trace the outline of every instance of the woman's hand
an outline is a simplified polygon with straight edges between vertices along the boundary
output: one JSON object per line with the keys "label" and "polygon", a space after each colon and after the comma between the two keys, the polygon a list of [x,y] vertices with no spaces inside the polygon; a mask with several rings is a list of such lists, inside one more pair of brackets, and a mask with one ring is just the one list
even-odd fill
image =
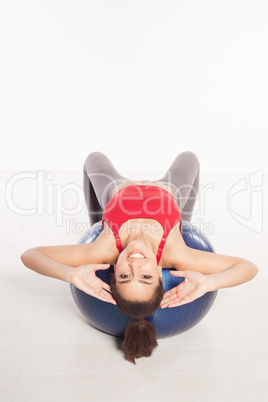
{"label": "woman's hand", "polygon": [[170,274],[177,277],[184,277],[185,279],[182,283],[175,287],[171,289],[165,293],[160,306],[161,308],[181,306],[181,305],[186,304],[202,296],[209,291],[208,286],[207,276],[197,272],[193,271],[172,271],[171,269]]}
{"label": "woman's hand", "polygon": [[109,303],[116,304],[111,293],[111,287],[96,276],[95,273],[98,270],[104,270],[109,268],[110,264],[90,264],[88,265],[81,266],[77,268],[72,268],[68,276],[68,282],[73,284],[73,285],[81,290],[86,293],[101,300]]}

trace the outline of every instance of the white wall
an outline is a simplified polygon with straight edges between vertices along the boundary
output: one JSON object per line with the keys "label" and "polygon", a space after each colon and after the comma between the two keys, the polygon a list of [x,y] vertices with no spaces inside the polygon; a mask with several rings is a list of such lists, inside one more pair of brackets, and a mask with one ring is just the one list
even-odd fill
{"label": "white wall", "polygon": [[268,56],[267,47],[268,29],[267,18],[268,4],[266,0],[201,0],[78,0],[48,0],[44,1],[26,0],[2,0],[0,18],[0,130],[1,134],[0,169],[61,169],[80,170],[88,153],[97,150],[106,153],[120,170],[166,170],[177,154],[184,150],[192,150],[199,156],[202,170],[212,172],[252,172],[259,169],[268,170],[267,152],[264,140],[268,132],[267,114],[268,108]]}

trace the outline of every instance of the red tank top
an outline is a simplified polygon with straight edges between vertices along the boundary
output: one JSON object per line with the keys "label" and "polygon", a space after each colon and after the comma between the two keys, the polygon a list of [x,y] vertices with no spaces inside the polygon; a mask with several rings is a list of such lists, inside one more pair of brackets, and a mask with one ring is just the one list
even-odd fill
{"label": "red tank top", "polygon": [[[122,224],[132,219],[143,218],[148,218],[157,220],[162,226],[164,232],[158,248],[157,257],[157,264],[159,263],[167,237],[171,229],[179,222],[181,223],[181,216],[179,208],[174,197],[169,192],[162,188],[157,186],[139,185],[129,185],[121,189],[110,199],[105,208],[102,221],[102,230],[105,221],[108,223],[114,235],[118,251],[121,253],[123,249],[119,235],[119,230]],[[182,229],[182,223],[180,227]]]}

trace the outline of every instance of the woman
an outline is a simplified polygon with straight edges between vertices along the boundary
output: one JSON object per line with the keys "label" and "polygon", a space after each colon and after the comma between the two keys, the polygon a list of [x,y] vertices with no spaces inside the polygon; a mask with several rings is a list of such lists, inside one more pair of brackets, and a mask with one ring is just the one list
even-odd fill
{"label": "woman", "polygon": [[[157,345],[156,332],[152,324],[144,319],[153,313],[159,306],[162,308],[178,306],[192,301],[209,291],[239,285],[254,278],[259,270],[253,263],[241,258],[205,252],[187,247],[183,240],[181,230],[181,219],[190,221],[197,196],[199,183],[199,162],[192,152],[184,152],[177,156],[165,175],[157,181],[137,181],[129,180],[118,173],[108,158],[100,152],[93,152],[88,157],[84,166],[84,191],[91,225],[102,219],[102,231],[94,242],[87,244],[45,247],[37,247],[26,251],[21,257],[24,264],[29,268],[41,274],[63,280],[72,284],[83,291],[101,300],[115,304],[127,315],[133,319],[125,331],[123,346],[127,351],[129,360],[135,363],[135,358],[149,356]],[[164,294],[162,279],[162,268],[175,267],[176,271],[171,271],[172,275],[185,277],[184,282]],[[114,265],[114,277],[110,286],[98,279],[94,272],[100,269],[108,269],[110,265]]]}

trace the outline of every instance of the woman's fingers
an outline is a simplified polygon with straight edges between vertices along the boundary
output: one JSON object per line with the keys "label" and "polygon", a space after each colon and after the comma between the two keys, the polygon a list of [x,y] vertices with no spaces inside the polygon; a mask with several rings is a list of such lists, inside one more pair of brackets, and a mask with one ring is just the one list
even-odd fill
{"label": "woman's fingers", "polygon": [[[168,304],[172,302],[173,303],[175,299],[180,300],[182,300],[178,297],[178,293],[179,293],[181,289],[180,286],[181,284],[177,286],[169,290],[170,291],[165,292],[164,296],[160,305],[161,308],[164,308],[168,306]],[[185,277],[186,274],[185,271],[175,271],[171,270],[170,273],[172,275],[176,277]]]}
{"label": "woman's fingers", "polygon": [[160,306],[162,308],[164,308],[168,306],[169,304],[170,303],[177,299],[177,295],[173,294],[175,295],[168,296],[163,298],[161,303]]}
{"label": "woman's fingers", "polygon": [[165,294],[164,295],[163,301],[164,300],[171,300],[175,298],[178,298],[179,296],[177,291],[173,292],[172,292]]}
{"label": "woman's fingers", "polygon": [[94,265],[94,269],[95,271],[100,270],[104,270],[109,268],[110,266],[110,264],[106,263],[102,264],[91,264]]}
{"label": "woman's fingers", "polygon": [[97,298],[98,298],[104,301],[109,302],[116,305],[116,303],[113,297],[111,292],[111,288],[110,285],[109,285],[104,282],[100,280],[100,282],[99,284],[101,287],[98,293],[97,290],[95,293]]}
{"label": "woman's fingers", "polygon": [[163,300],[164,300],[171,297],[172,296],[176,296],[178,292],[177,286],[173,288],[166,292],[165,292]]}
{"label": "woman's fingers", "polygon": [[102,281],[101,280],[101,285],[102,287],[99,293],[105,300],[103,301],[107,301],[111,303],[116,305],[116,303],[112,295],[111,290],[111,286]]}
{"label": "woman's fingers", "polygon": [[189,303],[187,301],[178,299],[176,300],[175,300],[172,302],[167,304],[169,305],[165,306],[169,308],[176,307],[186,304],[187,303]]}
{"label": "woman's fingers", "polygon": [[109,292],[111,292],[111,288],[110,285],[109,285],[104,282],[102,282],[102,288]]}
{"label": "woman's fingers", "polygon": [[175,307],[183,305],[188,303],[192,300],[187,300],[187,298],[182,298],[178,297],[174,296],[176,297],[170,297],[169,300],[164,301],[164,303],[161,303],[160,307],[163,309],[167,307]]}
{"label": "woman's fingers", "polygon": [[182,292],[181,284],[173,288],[166,292],[165,292],[164,296],[160,305],[161,308],[163,308],[167,307],[171,303],[177,302],[181,300],[183,295],[181,292]]}
{"label": "woman's fingers", "polygon": [[178,271],[170,270],[169,273],[174,276],[179,277],[184,277],[184,279],[186,275],[185,271]]}
{"label": "woman's fingers", "polygon": [[97,294],[92,295],[102,301],[110,303],[111,301],[112,300],[106,297],[108,296],[99,293],[95,293]]}
{"label": "woman's fingers", "polygon": [[105,302],[111,303],[115,305],[116,305],[116,303],[111,294],[102,289],[98,292],[98,291],[91,292],[91,294],[92,296],[97,298]]}

